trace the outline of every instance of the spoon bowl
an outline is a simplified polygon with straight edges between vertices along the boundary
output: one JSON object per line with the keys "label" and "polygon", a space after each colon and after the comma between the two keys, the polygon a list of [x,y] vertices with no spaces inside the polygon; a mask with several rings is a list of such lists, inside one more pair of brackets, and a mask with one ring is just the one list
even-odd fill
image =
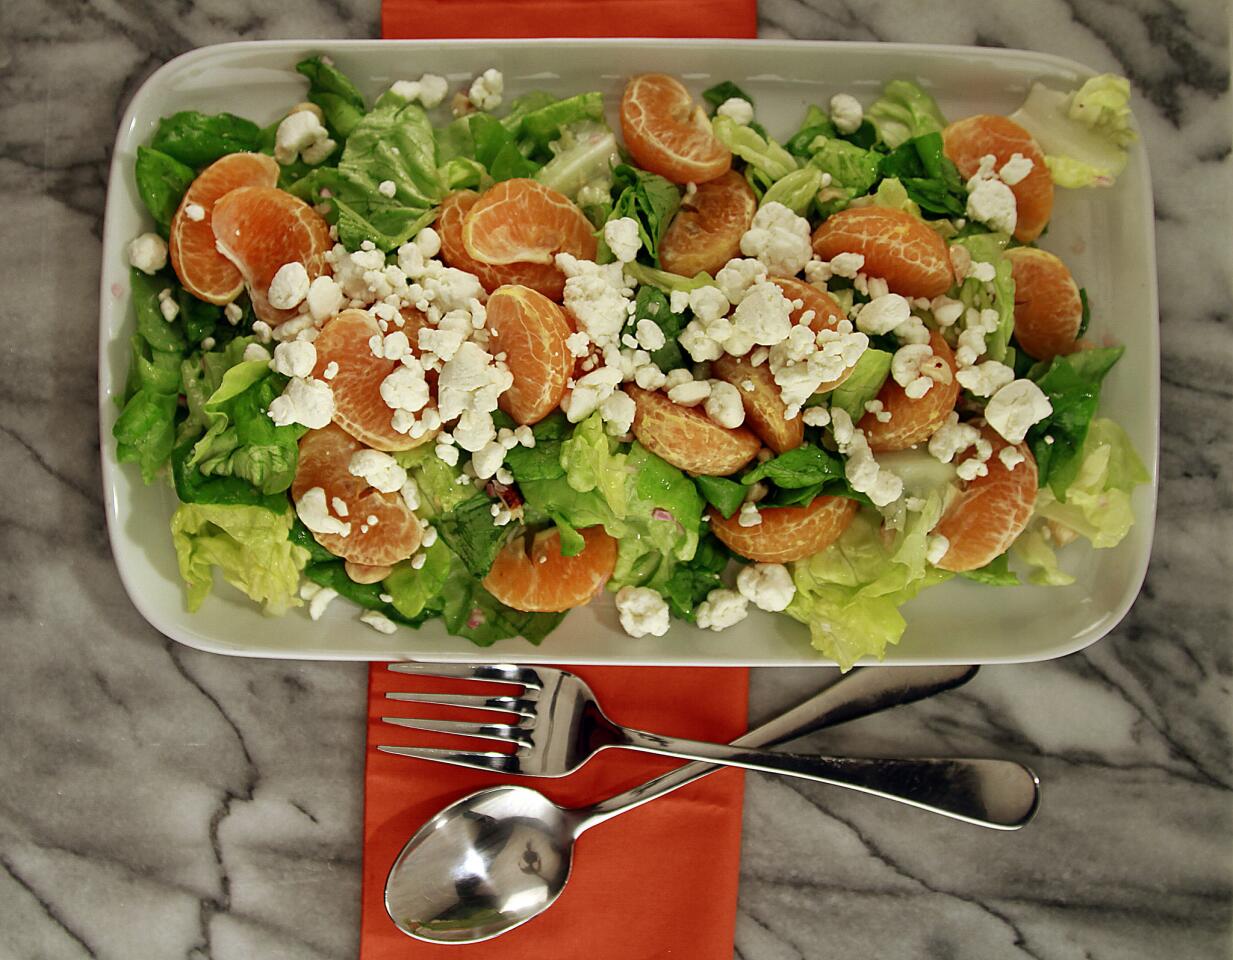
{"label": "spoon bowl", "polygon": [[385,895],[386,910],[394,923],[407,935],[427,942],[448,943],[478,942],[503,934],[546,910],[559,897],[571,871],[573,844],[583,817],[560,807],[536,790],[509,785],[484,789],[463,798],[439,812],[408,841],[391,868]]}

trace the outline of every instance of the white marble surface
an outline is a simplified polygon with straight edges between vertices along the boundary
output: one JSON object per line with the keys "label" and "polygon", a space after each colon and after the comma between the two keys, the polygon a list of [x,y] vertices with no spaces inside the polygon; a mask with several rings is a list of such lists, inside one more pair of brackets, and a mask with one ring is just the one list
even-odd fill
{"label": "white marble surface", "polygon": [[[97,463],[94,339],[103,184],[114,127],[129,94],[158,64],[191,47],[238,38],[375,36],[377,3],[221,1],[190,3],[5,1],[0,8],[0,330],[0,539],[0,958],[351,958],[357,949],[364,673],[361,665],[244,661],[207,656],[168,642],[142,621],[121,590],[105,541]],[[1230,712],[1231,356],[1229,6],[1216,0],[952,0],[927,5],[916,0],[762,0],[762,35],[1011,45],[1056,53],[1131,76],[1154,171],[1164,332],[1161,507],[1152,569],[1134,612],[1109,639],[1060,662],[986,669],[966,691],[829,735],[830,750],[1012,755],[1036,766],[1047,786],[1043,813],[1027,832],[1000,836],[796,781],[749,778],[736,956],[750,960],[837,958],[1216,958],[1230,955],[1233,824]],[[753,712],[760,716],[804,693],[817,675],[757,672]]]}

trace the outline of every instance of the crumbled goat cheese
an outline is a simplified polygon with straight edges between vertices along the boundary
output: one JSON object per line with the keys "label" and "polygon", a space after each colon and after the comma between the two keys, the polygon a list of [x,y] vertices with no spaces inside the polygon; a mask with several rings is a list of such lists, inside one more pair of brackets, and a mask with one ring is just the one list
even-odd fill
{"label": "crumbled goat cheese", "polygon": [[752,121],[754,113],[752,104],[747,100],[737,97],[726,99],[716,110],[716,115],[728,117],[737,124],[745,127]]}
{"label": "crumbled goat cheese", "polygon": [[863,109],[855,97],[845,93],[839,93],[832,97],[829,104],[830,119],[838,132],[842,134],[850,134],[859,129],[863,120]]}
{"label": "crumbled goat cheese", "polygon": [[741,595],[760,609],[770,612],[781,612],[788,607],[795,595],[796,589],[790,573],[784,565],[776,563],[755,563],[742,568],[737,578],[737,588]]}
{"label": "crumbled goat cheese", "polygon": [[768,274],[791,277],[801,272],[812,257],[811,233],[808,221],[798,216],[784,204],[772,200],[759,208],[749,229],[741,236],[740,249],[747,257],[752,257],[766,266]]}
{"label": "crumbled goat cheese", "polygon": [[268,415],[277,427],[297,423],[312,429],[322,429],[330,423],[334,414],[334,397],[329,385],[321,380],[306,378],[294,378],[289,381],[282,394],[271,402],[268,409]]}
{"label": "crumbled goat cheese", "polygon": [[307,271],[303,263],[296,261],[282,265],[272,279],[267,294],[270,305],[278,309],[294,309],[307,297],[310,287]]}
{"label": "crumbled goat cheese", "polygon": [[642,245],[637,221],[629,217],[623,217],[606,222],[604,226],[604,239],[613,255],[619,262],[626,263],[634,260]]}
{"label": "crumbled goat cheese", "polygon": [[472,82],[468,92],[468,98],[477,109],[485,111],[492,111],[501,105],[504,88],[504,81],[502,73],[495,69],[491,68],[486,70]]}
{"label": "crumbled goat cheese", "polygon": [[274,157],[280,165],[287,166],[299,159],[310,165],[322,163],[338,145],[329,136],[328,131],[314,111],[305,109],[290,114],[279,123],[275,136]]}
{"label": "crumbled goat cheese", "polygon": [[1049,416],[1053,410],[1051,403],[1041,389],[1032,380],[1020,379],[1001,387],[989,400],[985,409],[985,419],[1009,443],[1016,444],[1022,441],[1030,427]]}
{"label": "crumbled goat cheese", "polygon": [[736,591],[723,588],[718,588],[711,591],[703,602],[696,608],[696,623],[700,628],[718,631],[728,628],[745,619],[748,614],[748,600]]}
{"label": "crumbled goat cheese", "polygon": [[308,378],[317,362],[317,350],[311,342],[297,340],[289,342],[279,343],[274,350],[272,366],[276,372],[288,377]]}
{"label": "crumbled goat cheese", "polygon": [[658,592],[650,588],[625,586],[616,593],[615,602],[622,628],[630,636],[636,638],[647,636],[663,636],[668,632],[670,625],[670,617],[668,605]]}

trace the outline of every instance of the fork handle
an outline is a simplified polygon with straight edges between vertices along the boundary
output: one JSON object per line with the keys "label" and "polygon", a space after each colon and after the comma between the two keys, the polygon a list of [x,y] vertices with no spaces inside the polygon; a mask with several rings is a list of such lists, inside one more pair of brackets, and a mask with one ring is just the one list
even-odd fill
{"label": "fork handle", "polygon": [[844,758],[786,753],[672,738],[625,728],[625,742],[620,746],[693,760],[714,762],[774,774],[782,774],[848,788],[889,799],[968,822],[1000,829],[1017,829],[1029,821],[1035,812],[1039,798],[1039,780],[1029,768],[1011,761],[991,759],[936,759]]}

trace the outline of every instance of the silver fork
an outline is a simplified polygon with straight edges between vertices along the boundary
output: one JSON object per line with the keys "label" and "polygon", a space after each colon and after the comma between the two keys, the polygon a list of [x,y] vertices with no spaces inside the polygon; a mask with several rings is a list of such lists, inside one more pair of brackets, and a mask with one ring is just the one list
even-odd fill
{"label": "silver fork", "polygon": [[495,664],[390,663],[391,672],[519,685],[523,690],[515,695],[478,695],[391,692],[386,695],[391,700],[500,711],[514,715],[505,723],[383,717],[384,722],[412,729],[511,743],[515,751],[470,751],[423,747],[377,746],[385,753],[511,774],[554,777],[569,775],[600,750],[620,747],[798,777],[865,792],[972,823],[1004,829],[1017,829],[1031,818],[1038,804],[1038,781],[1032,770],[1015,762],[991,759],[952,759],[846,758],[797,754],[667,737],[621,726],[606,717],[586,682],[570,673],[552,668]]}

